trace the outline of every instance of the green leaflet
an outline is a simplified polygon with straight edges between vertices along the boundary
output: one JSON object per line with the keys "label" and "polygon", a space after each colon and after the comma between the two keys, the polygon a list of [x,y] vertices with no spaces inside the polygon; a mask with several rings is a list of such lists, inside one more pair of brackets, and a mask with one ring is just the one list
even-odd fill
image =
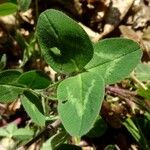
{"label": "green leaflet", "polygon": [[13,3],[7,2],[5,3],[0,4],[0,16],[3,16],[12,14],[16,12],[17,10],[17,5]]}
{"label": "green leaflet", "polygon": [[150,100],[150,87],[148,85],[148,89],[144,90],[146,89],[138,88],[138,90],[137,91],[139,95],[148,100]]}
{"label": "green leaflet", "polygon": [[47,75],[40,71],[34,70],[30,71],[24,73],[19,77],[17,81],[19,84],[27,86],[28,88],[35,89],[43,89],[47,87],[48,87],[51,82],[49,77]]}
{"label": "green leaflet", "polygon": [[41,101],[41,99],[39,99],[39,97],[33,93],[29,91],[25,91],[24,94],[27,97],[23,97],[21,100],[21,102],[24,108],[34,123],[35,123],[40,126],[44,126],[45,124],[45,118],[46,118],[43,114],[43,109]]}
{"label": "green leaflet", "polygon": [[21,11],[27,11],[31,3],[31,0],[18,0],[18,3]]}
{"label": "green leaflet", "polygon": [[0,128],[0,137],[10,136],[9,135],[9,134],[4,128]]}
{"label": "green leaflet", "polygon": [[139,44],[129,39],[119,38],[112,38],[108,39],[102,40],[94,45],[94,55],[93,59],[89,62],[85,68],[90,71],[93,72],[95,72],[99,74],[104,77],[106,85],[107,84],[111,84],[116,83],[116,82],[121,80],[127,76],[136,66],[140,61],[141,55],[141,50]]}
{"label": "green leaflet", "polygon": [[11,102],[15,100],[17,100],[15,99],[19,96],[18,95],[22,94],[25,89],[25,88],[14,86],[16,85],[0,85],[0,102],[2,102],[6,103]]}
{"label": "green leaflet", "polygon": [[86,72],[73,77],[71,77],[61,82],[58,87],[57,92],[58,99],[60,100],[58,104],[58,112],[65,128],[71,135],[77,136],[81,136],[87,133],[91,128],[95,122],[100,110],[103,99],[104,93],[104,82],[102,78],[96,74],[91,72]]}
{"label": "green leaflet", "polygon": [[59,132],[51,137],[45,142],[43,144],[41,150],[56,150],[58,146],[59,148],[59,145],[61,145],[67,141],[70,136],[69,137],[69,133],[68,135],[67,133],[63,131],[64,132]]}
{"label": "green leaflet", "polygon": [[43,12],[39,17],[36,30],[37,32],[37,36],[42,52],[42,54],[47,62],[54,70],[58,72],[69,73],[77,71],[82,70],[85,65],[92,59],[93,53],[93,47],[91,42],[88,36],[84,30],[73,20],[63,13],[57,10],[51,9]]}
{"label": "green leaflet", "polygon": [[11,137],[21,140],[25,140],[30,139],[33,135],[34,134],[32,130],[28,128],[18,128],[16,124],[12,123],[8,124],[8,125],[1,128],[0,129],[0,136],[5,137],[6,137],[13,138]]}
{"label": "green leaflet", "polygon": [[34,132],[29,128],[20,128],[18,129],[13,133],[13,137],[19,140],[24,140],[22,141],[27,140],[28,140],[32,138],[34,134]]}
{"label": "green leaflet", "polygon": [[48,87],[51,82],[49,77],[41,72],[42,71],[38,71],[34,70],[26,72],[22,74],[19,71],[15,70],[11,69],[13,70],[7,70],[0,72],[0,102],[11,102],[15,100],[19,95],[23,94],[24,91],[30,88],[33,89],[43,89],[47,87]]}
{"label": "green leaflet", "polygon": [[20,87],[18,86],[20,85],[16,85],[14,84],[17,79],[21,74],[20,72],[16,70],[10,69],[11,70],[7,70],[0,72],[0,102],[2,102],[6,103],[14,101],[20,94],[22,94],[25,89],[26,88]]}
{"label": "green leaflet", "polygon": [[0,84],[9,84],[15,82],[17,79],[21,74],[22,73],[18,71],[13,69],[8,69],[10,70],[5,70],[1,72],[0,73]]}
{"label": "green leaflet", "polygon": [[139,80],[144,81],[150,80],[150,64],[143,64],[142,63],[138,64],[138,65],[135,69],[135,74]]}

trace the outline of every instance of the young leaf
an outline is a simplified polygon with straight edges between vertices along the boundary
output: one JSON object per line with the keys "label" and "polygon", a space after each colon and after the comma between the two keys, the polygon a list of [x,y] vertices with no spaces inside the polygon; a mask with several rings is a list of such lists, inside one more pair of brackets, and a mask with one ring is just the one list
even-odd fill
{"label": "young leaf", "polygon": [[12,14],[16,12],[17,10],[17,5],[13,3],[7,2],[5,3],[0,4],[0,16],[4,16]]}
{"label": "young leaf", "polygon": [[14,86],[16,85],[0,85],[0,102],[6,103],[11,102],[15,100],[17,100],[15,99],[19,96],[18,95],[22,94],[25,89],[25,88]]}
{"label": "young leaf", "polygon": [[18,79],[21,74],[20,72],[16,70],[10,69],[11,70],[7,70],[0,72],[0,102],[5,102],[5,103],[14,101],[19,95],[23,93],[24,89],[25,90],[27,89],[23,87],[20,87],[20,85],[16,84],[16,80]]}
{"label": "young leaf", "polygon": [[31,138],[33,135],[33,131],[29,129],[25,128],[20,128],[18,129],[16,124],[12,123],[11,123],[6,126],[2,128],[0,128],[0,136],[3,136],[12,138],[12,137],[16,138],[20,140],[25,140]]}
{"label": "young leaf", "polygon": [[96,72],[105,78],[105,83],[107,84],[111,84],[116,83],[116,82],[121,80],[127,76],[136,66],[139,62],[141,57],[141,50],[139,44],[129,39],[119,38],[112,38],[108,39],[102,40],[94,45],[94,56],[92,60],[87,64],[86,69],[92,72]]}
{"label": "young leaf", "polygon": [[16,70],[10,69],[9,70],[5,70],[1,72],[0,73],[0,84],[9,84],[14,82],[18,79],[21,74],[22,73]]}
{"label": "young leaf", "polygon": [[5,128],[0,128],[0,137],[9,137],[9,133],[7,132]]}
{"label": "young leaf", "polygon": [[16,124],[12,123],[9,124],[5,127],[4,127],[8,134],[8,137],[12,138],[13,137],[13,133],[17,130],[17,128]]}
{"label": "young leaf", "polygon": [[41,150],[55,150],[57,146],[58,147],[61,143],[62,144],[66,141],[68,141],[66,140],[70,137],[69,136],[66,132],[60,132],[56,134],[51,137],[45,142],[43,144]]}
{"label": "young leaf", "polygon": [[88,36],[84,30],[73,20],[63,13],[57,10],[51,9],[47,10],[40,15],[38,20],[37,27],[37,36],[42,52],[43,55],[48,64],[55,70],[59,72],[68,73],[77,71],[82,70],[85,65],[90,61],[93,55],[93,47],[91,42]]}
{"label": "young leaf", "polygon": [[28,10],[29,7],[31,3],[31,0],[18,0],[18,3],[21,11],[25,11]]}
{"label": "young leaf", "polygon": [[43,109],[41,101],[38,96],[33,93],[29,91],[25,91],[24,94],[27,97],[23,97],[21,100],[21,102],[28,115],[29,115],[33,122],[40,126],[44,126],[45,124],[45,118],[46,118],[43,114]]}
{"label": "young leaf", "polygon": [[58,100],[59,98],[58,105],[58,112],[65,128],[71,135],[77,136],[81,136],[87,133],[92,127],[95,122],[100,110],[103,99],[104,93],[104,82],[102,78],[96,74],[91,72],[85,72],[87,73],[78,74],[77,76],[71,77],[61,82],[58,87],[57,92]]}
{"label": "young leaf", "polygon": [[19,140],[26,140],[32,138],[32,137],[34,134],[34,133],[31,129],[25,128],[21,128],[17,129],[14,133],[13,131],[13,137]]}
{"label": "young leaf", "polygon": [[17,81],[19,84],[25,85],[29,88],[34,89],[43,89],[47,87],[48,87],[51,82],[49,77],[41,72],[42,71],[33,70],[31,71],[29,71],[22,74]]}
{"label": "young leaf", "polygon": [[138,90],[137,91],[139,95],[148,100],[150,100],[150,87],[147,88],[149,89],[144,90],[146,89],[138,88]]}
{"label": "young leaf", "polygon": [[139,80],[144,81],[150,80],[150,64],[143,64],[142,63],[138,64],[138,65],[135,69],[135,74]]}

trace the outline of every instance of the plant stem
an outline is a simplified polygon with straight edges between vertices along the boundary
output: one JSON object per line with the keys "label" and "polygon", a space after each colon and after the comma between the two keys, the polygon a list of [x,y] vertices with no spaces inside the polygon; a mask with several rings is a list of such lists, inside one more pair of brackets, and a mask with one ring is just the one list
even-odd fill
{"label": "plant stem", "polygon": [[47,88],[47,89],[52,88],[58,85],[62,80],[59,81],[49,85]]}
{"label": "plant stem", "polygon": [[29,141],[23,146],[20,147],[16,150],[25,150],[34,143],[38,140],[42,138],[45,134],[50,133],[48,134],[52,134],[54,129],[58,128],[61,123],[60,119],[57,119],[56,121],[51,124],[48,124],[43,131],[42,131],[35,137]]}
{"label": "plant stem", "polygon": [[136,96],[137,93],[132,91],[127,90],[119,88],[120,87],[106,86],[106,90],[110,92],[111,93],[116,94],[120,94],[126,96],[127,95],[131,95],[129,96],[133,95],[131,96]]}
{"label": "plant stem", "polygon": [[106,86],[106,89],[108,94],[112,94],[119,97],[119,98],[124,99],[129,106],[130,106],[134,113],[134,109],[136,108],[135,103],[134,101],[133,103],[133,100],[137,93],[135,92],[134,92],[127,90],[122,89],[118,87],[108,86]]}
{"label": "plant stem", "polygon": [[139,80],[138,80],[134,74],[135,73],[131,73],[131,78],[132,78],[134,82],[136,82],[139,86],[140,87],[145,90],[149,89]]}
{"label": "plant stem", "polygon": [[80,137],[74,137],[75,146],[76,145],[78,145],[80,143],[81,139]]}
{"label": "plant stem", "polygon": [[55,101],[59,100],[56,98],[58,97],[48,96],[41,93],[37,93],[36,91],[36,93],[41,95],[43,98],[48,99]]}
{"label": "plant stem", "polygon": [[43,93],[30,89],[30,91],[34,93],[39,96],[44,97],[42,98],[49,99],[55,101],[59,100],[56,98],[58,97],[48,96],[43,94]]}
{"label": "plant stem", "polygon": [[125,100],[129,106],[133,109],[134,108],[133,103],[137,104],[144,109],[149,112],[150,112],[149,108],[150,107],[146,105],[143,100],[141,100],[136,97],[137,95],[137,93],[135,92],[130,91],[122,89],[118,87],[108,86],[106,86],[106,90],[108,94],[112,94],[117,96]]}

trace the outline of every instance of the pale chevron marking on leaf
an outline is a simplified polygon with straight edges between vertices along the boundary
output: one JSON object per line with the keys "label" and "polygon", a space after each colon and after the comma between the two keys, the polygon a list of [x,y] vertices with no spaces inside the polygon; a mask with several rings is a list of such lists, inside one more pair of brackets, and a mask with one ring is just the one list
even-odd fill
{"label": "pale chevron marking on leaf", "polygon": [[[106,66],[110,65],[109,66],[111,65],[111,67],[104,67],[108,69],[105,70],[105,78],[110,77],[108,76],[112,76],[111,75],[114,70],[115,65],[116,67],[117,62],[119,62],[121,58],[135,52],[134,50],[133,52],[132,52],[128,54],[123,54],[117,57],[113,60],[109,59],[108,61],[106,57],[105,56],[106,60],[106,61],[101,64],[99,64],[93,67],[92,67],[88,69],[92,69],[91,70],[97,67],[98,67],[102,68],[100,67],[104,65]],[[100,55],[104,53],[99,54],[101,53],[95,52],[93,53],[95,54],[99,57],[103,56],[104,55]],[[107,56],[110,57],[110,56],[111,55]]]}
{"label": "pale chevron marking on leaf", "polygon": [[84,109],[83,110],[87,109],[86,108],[86,104],[87,104],[89,99],[88,99],[90,94],[92,93],[92,89],[93,89],[96,82],[96,80],[92,80],[91,82],[91,86],[89,87],[85,96],[84,103]]}
{"label": "pale chevron marking on leaf", "polygon": [[[109,55],[111,54],[107,55],[106,54],[99,52],[94,52],[94,54],[101,58],[106,59],[111,61],[111,59],[109,58],[114,57]],[[113,55],[113,54],[112,53],[112,55]]]}
{"label": "pale chevron marking on leaf", "polygon": [[[105,70],[105,77],[107,79],[108,77],[111,76],[112,73],[114,72],[115,69],[114,69],[117,65],[116,65],[121,60],[122,57],[125,56],[125,55],[122,55],[123,56],[117,57],[115,58],[115,60],[110,60],[110,61],[106,62],[101,65],[105,65],[106,67],[105,68],[107,69]],[[100,65],[98,65],[96,67],[100,67]],[[109,65],[109,67],[107,67]],[[128,54],[126,55],[127,56]],[[98,53],[97,53],[98,54]],[[111,64],[110,63],[111,63]],[[111,66],[111,67],[110,67]],[[93,69],[93,68],[92,69]]]}
{"label": "pale chevron marking on leaf", "polygon": [[[87,108],[88,103],[91,103],[93,101],[89,101],[89,97],[92,92],[92,88],[93,89],[96,82],[96,80],[92,80],[91,82],[91,86],[88,87],[90,88],[88,88],[86,93],[83,95],[85,95],[83,103],[82,114],[82,119],[81,117],[82,121],[84,117],[83,118],[85,110],[89,108]],[[79,132],[82,130],[83,122],[81,122],[81,124]],[[92,106],[91,109],[93,109]]]}
{"label": "pale chevron marking on leaf", "polygon": [[[82,117],[84,113],[84,111],[86,108],[86,104],[87,104],[89,99],[88,99],[90,94],[92,93],[92,88],[93,90],[96,81],[94,80],[91,81],[91,86],[88,88],[86,93],[84,93],[85,97],[83,96],[80,98],[84,100],[80,101],[76,98],[75,98],[67,86],[67,91],[68,99],[70,99],[72,104],[76,106],[75,108],[77,108],[77,112],[79,117]],[[78,100],[78,104],[77,102]],[[81,83],[82,85],[82,82]]]}
{"label": "pale chevron marking on leaf", "polygon": [[[120,59],[117,59],[112,62],[111,63],[111,67],[107,67],[106,71],[105,72],[105,78],[109,77],[109,75],[110,77],[112,73],[114,70],[115,65],[116,67],[116,63],[120,61]],[[106,66],[110,64],[108,63],[107,63]]]}
{"label": "pale chevron marking on leaf", "polygon": [[[118,60],[133,53],[134,53],[139,50],[138,48],[136,51],[132,51],[128,53],[123,52],[125,53],[119,55],[114,58],[113,57],[114,57],[114,55],[110,56],[110,53],[107,58],[107,55],[104,53],[100,53],[102,52],[97,53],[99,52],[95,52],[93,53],[104,60],[105,59],[107,60],[103,61],[101,62],[103,63],[98,64],[95,66],[88,68],[88,70],[93,69],[93,68],[101,66],[107,64],[105,63],[110,63],[115,60]],[[110,59],[111,58],[113,58],[114,59]]]}
{"label": "pale chevron marking on leaf", "polygon": [[67,90],[68,100],[70,99],[71,100],[67,102],[71,102],[75,107],[75,108],[79,109],[77,111],[79,117],[83,116],[82,115],[82,104],[78,102],[77,104],[78,99],[74,97],[72,93],[71,92],[67,86]]}

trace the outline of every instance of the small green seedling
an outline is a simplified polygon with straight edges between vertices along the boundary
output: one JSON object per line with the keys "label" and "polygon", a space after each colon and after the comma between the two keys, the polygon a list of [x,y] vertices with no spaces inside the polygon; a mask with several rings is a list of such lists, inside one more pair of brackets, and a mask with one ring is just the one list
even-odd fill
{"label": "small green seedling", "polygon": [[34,133],[31,129],[27,128],[17,128],[17,125],[13,123],[11,123],[6,126],[2,128],[0,128],[0,137],[6,137],[15,139],[20,140],[25,140],[30,139],[33,135]]}
{"label": "small green seedling", "polygon": [[[104,95],[105,85],[109,84],[113,84],[121,80],[127,76],[136,66],[140,61],[141,55],[141,51],[139,45],[135,42],[129,39],[119,38],[113,38],[100,41],[96,43],[91,42],[88,36],[82,28],[73,20],[61,12],[53,9],[47,10],[41,14],[38,20],[37,27],[37,35],[39,43],[41,48],[42,54],[48,64],[57,72],[65,74],[70,76],[70,77],[66,79],[60,83],[57,89],[58,107],[58,112],[64,126],[67,131],[72,135],[77,136],[81,136],[85,134],[92,128],[95,121],[100,111],[103,100]],[[72,74],[77,74],[72,77]]]}
{"label": "small green seedling", "polygon": [[[129,39],[121,38],[113,38],[102,40],[96,43],[92,43],[87,34],[78,23],[60,11],[52,9],[45,11],[39,16],[36,29],[36,34],[41,50],[42,55],[47,63],[52,68],[57,72],[61,74],[65,74],[67,78],[60,82],[57,88],[58,110],[58,114],[64,127],[70,135],[80,137],[88,133],[93,126],[99,114],[105,93],[105,86],[109,84],[113,84],[123,79],[128,76],[140,61],[142,53],[139,44]],[[20,97],[23,105],[25,109],[33,121],[40,126],[44,126],[47,118],[41,100],[41,98],[46,96],[40,94],[42,89],[48,88],[51,83],[51,80],[41,72],[37,71],[30,71],[23,74],[14,70],[8,71],[4,71],[0,73],[0,102],[11,102],[19,95],[25,95]]]}
{"label": "small green seedling", "polygon": [[12,0],[12,2],[1,2],[0,5],[0,17],[3,16],[11,15],[16,13],[16,12],[20,11],[24,12],[24,11],[28,10],[29,7],[31,3],[31,0],[22,0],[14,1]]}

